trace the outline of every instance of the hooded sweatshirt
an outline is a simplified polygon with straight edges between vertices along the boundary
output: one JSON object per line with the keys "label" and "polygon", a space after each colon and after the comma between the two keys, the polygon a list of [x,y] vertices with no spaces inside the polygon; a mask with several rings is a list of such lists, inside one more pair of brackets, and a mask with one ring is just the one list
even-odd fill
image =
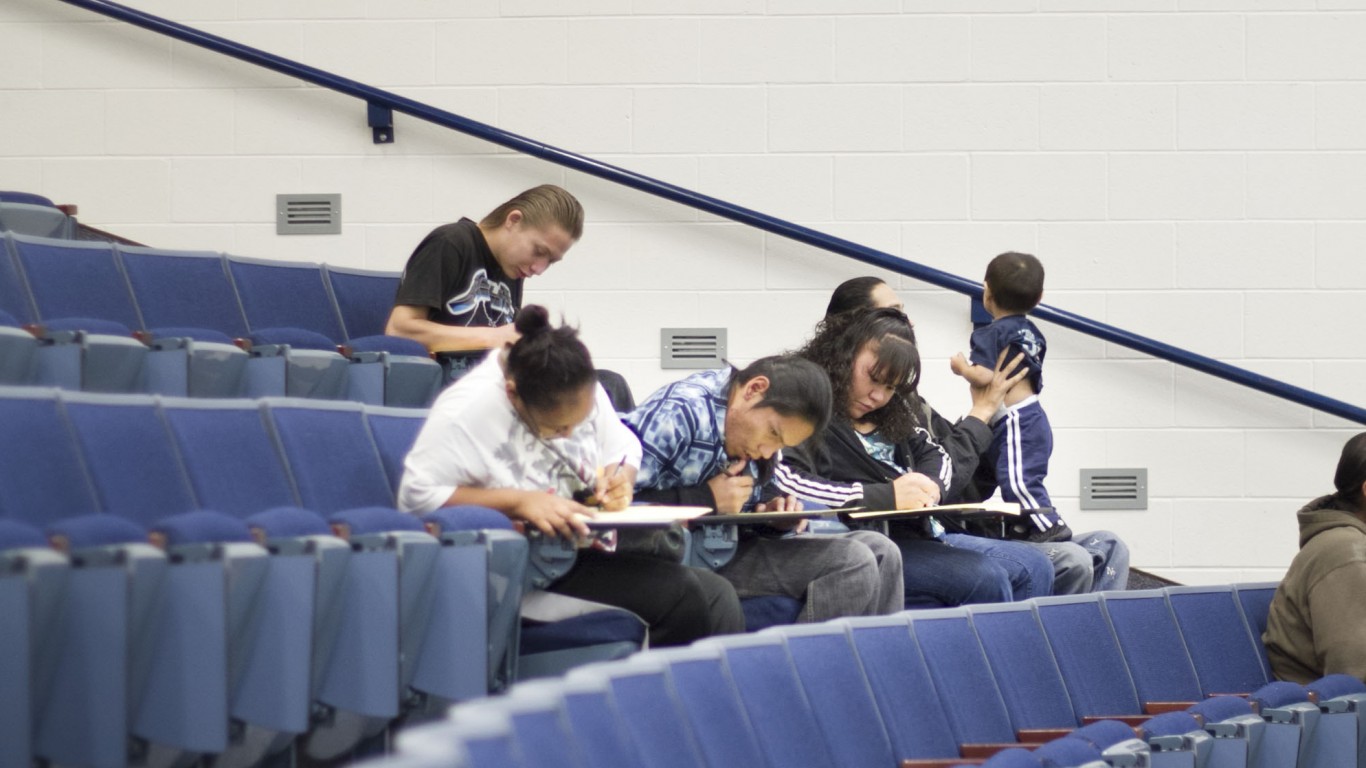
{"label": "hooded sweatshirt", "polygon": [[1330,494],[1312,501],[1297,513],[1300,530],[1300,548],[1272,601],[1263,640],[1273,672],[1278,679],[1304,684],[1330,673],[1344,673],[1366,680],[1366,523],[1353,514],[1351,505]]}

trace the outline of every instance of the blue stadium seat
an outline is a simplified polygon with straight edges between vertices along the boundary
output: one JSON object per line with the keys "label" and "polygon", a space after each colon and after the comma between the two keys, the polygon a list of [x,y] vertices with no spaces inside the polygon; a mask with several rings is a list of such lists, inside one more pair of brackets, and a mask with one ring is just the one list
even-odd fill
{"label": "blue stadium seat", "polygon": [[1154,768],[1195,768],[1206,765],[1210,759],[1213,751],[1212,737],[1201,726],[1200,722],[1189,712],[1168,712],[1149,719],[1140,727],[1140,737],[1146,741],[1150,750],[1150,765]]}
{"label": "blue stadium seat", "polygon": [[[350,748],[360,739],[385,727],[399,712],[397,595],[399,590],[398,543],[382,537],[354,541],[349,555],[341,563],[329,547],[316,552],[320,588],[313,646],[312,695],[319,712],[305,742],[305,751],[319,759],[332,758]],[[270,539],[293,539],[298,534],[318,533],[307,525],[307,513],[293,515],[278,509],[300,506],[296,490],[258,402],[249,400],[164,399],[160,406],[200,505],[236,516],[265,532]],[[321,588],[333,584],[339,570],[342,583],[334,599]]]}
{"label": "blue stadium seat", "polygon": [[940,701],[959,745],[982,744],[1007,744],[1015,742],[1016,733],[985,654],[964,609],[954,608],[907,612],[911,631],[923,654]]}
{"label": "blue stadium seat", "polygon": [[1073,708],[1067,687],[1042,627],[1030,603],[978,604],[967,607],[971,622],[988,660],[1020,741],[1035,742],[1046,740],[1043,733],[1030,736],[1029,732],[1063,729],[1070,730],[1081,723]]}
{"label": "blue stadium seat", "polygon": [[1102,597],[1101,604],[1116,634],[1122,653],[1135,685],[1136,692],[1146,711],[1154,712],[1153,704],[1164,702],[1183,709],[1203,697],[1197,676],[1174,615],[1164,593],[1160,589],[1126,592],[1111,592]]}
{"label": "blue stadium seat", "polygon": [[1263,659],[1265,653],[1259,637],[1253,640],[1237,597],[1230,586],[1217,587],[1169,587],[1165,590],[1195,669],[1204,695],[1248,693],[1269,682]]}
{"label": "blue stadium seat", "polygon": [[[436,699],[430,705],[442,709],[456,701],[486,694],[489,680],[487,623],[469,622],[468,616],[487,616],[487,558],[482,541],[463,544],[453,537],[439,541],[424,531],[420,522],[393,509],[394,499],[386,472],[367,426],[363,406],[354,402],[318,403],[272,399],[265,401],[270,422],[304,506],[328,517],[357,508],[387,508],[395,524],[411,522],[416,530],[370,528],[365,534],[383,534],[399,544],[401,563],[400,605],[401,691],[410,687]],[[367,513],[367,520],[375,520],[379,512]]]}
{"label": "blue stadium seat", "polygon": [[[338,352],[339,334],[334,310],[311,300],[322,287],[317,265],[262,261],[229,256],[227,260],[229,273],[242,307],[249,330],[247,336],[253,343],[252,353],[259,356],[282,355],[287,363],[288,374],[284,394],[293,397],[310,397],[322,399],[344,399],[347,395],[349,384],[349,362]],[[255,391],[252,395],[269,395],[275,392]]]}
{"label": "blue stadium seat", "polygon": [[391,491],[396,497],[402,477],[405,459],[426,420],[427,411],[423,409],[391,408],[376,406],[365,406],[367,423],[389,480]]}
{"label": "blue stadium seat", "polygon": [[50,632],[55,598],[59,600],[68,572],[66,560],[48,547],[46,539],[38,529],[21,523],[0,519],[0,615],[5,617],[0,624],[0,680],[6,681],[5,695],[0,697],[0,765],[30,765],[33,761],[31,734],[36,724],[31,704],[36,692],[31,689],[38,649],[47,648],[59,640]]}
{"label": "blue stadium seat", "polygon": [[1256,647],[1267,681],[1274,678],[1270,667],[1262,637],[1265,632],[1269,607],[1279,583],[1278,582],[1262,583],[1236,584],[1233,587]]}
{"label": "blue stadium seat", "polygon": [[[259,343],[287,342],[295,346],[306,344],[308,338],[314,339],[313,348],[319,349],[329,342],[335,350],[345,339],[339,315],[319,265],[306,263],[261,261],[229,256],[228,264],[255,341]],[[336,396],[379,405],[425,405],[435,390],[430,378],[434,362],[425,356],[426,350],[411,340],[388,337],[366,337],[346,341],[352,364],[341,369],[343,389]],[[395,398],[391,401],[386,395],[390,376],[395,376]],[[421,386],[414,385],[408,380],[413,374],[423,381]]]}
{"label": "blue stadium seat", "polygon": [[619,721],[642,759],[640,764],[665,768],[685,768],[705,764],[697,742],[701,735],[695,733],[667,679],[665,663],[646,654],[624,660],[582,667],[588,673],[599,671],[607,680],[611,697],[622,716]]}
{"label": "blue stadium seat", "polygon": [[[323,265],[323,272],[329,292],[335,302],[340,318],[344,339],[353,351],[353,355],[373,356],[385,365],[381,402],[387,406],[424,407],[430,404],[444,382],[439,366],[420,343],[385,335],[388,315],[393,306],[400,275],[395,273],[348,269]],[[353,397],[362,394],[354,391],[360,382],[356,380],[353,389]],[[376,402],[372,393],[364,402]]]}
{"label": "blue stadium seat", "polygon": [[1040,598],[1032,601],[1067,686],[1074,710],[1081,719],[1142,715],[1142,710],[1134,684],[1113,629],[1101,607],[1097,594]]}
{"label": "blue stadium seat", "polygon": [[[208,580],[218,568],[227,585],[227,628],[229,648],[228,689],[234,737],[221,760],[233,761],[241,750],[244,763],[268,749],[272,742],[307,731],[309,708],[309,667],[315,584],[313,558],[297,553],[278,553],[273,557],[252,540],[246,523],[201,512],[157,404],[151,397],[64,393],[62,399],[104,511],[131,520],[168,536],[168,551],[184,563],[197,562]],[[267,655],[252,650],[267,647],[273,650]]]}
{"label": "blue stadium seat", "polygon": [[622,719],[627,715],[620,710],[612,695],[610,682],[596,664],[571,670],[558,683],[561,693],[561,708],[564,719],[579,748],[585,765],[591,768],[609,768],[628,765],[645,765],[644,758],[636,749],[634,741],[628,735]]}
{"label": "blue stadium seat", "polygon": [[1208,768],[1243,768],[1255,764],[1253,760],[1265,734],[1266,722],[1254,712],[1252,706],[1245,697],[1221,695],[1207,698],[1194,704],[1187,712],[1201,719],[1205,731],[1213,735]]}
{"label": "blue stadium seat", "polygon": [[[228,280],[221,254],[170,251],[118,245],[116,252],[130,287],[153,351],[148,360],[148,390],[158,394],[205,397],[235,397],[247,394],[249,355],[236,341],[246,335],[246,327],[238,301]],[[261,367],[267,361],[259,360],[255,364]]]}
{"label": "blue stadium seat", "polygon": [[764,634],[770,634],[783,640],[828,745],[838,765],[889,765],[898,762],[870,685],[844,627],[829,623],[795,625],[765,630]]}
{"label": "blue stadium seat", "polygon": [[667,676],[685,715],[691,723],[707,765],[717,768],[740,768],[765,764],[765,760],[737,691],[725,668],[721,649],[717,646],[692,645],[687,647],[663,649],[649,652],[652,657],[665,665]]}
{"label": "blue stadium seat", "polygon": [[770,765],[800,765],[814,768],[839,765],[827,744],[821,727],[782,639],[771,634],[745,634],[699,640],[697,645],[720,648],[725,656],[727,669],[738,690],[756,737]]}
{"label": "blue stadium seat", "polygon": [[896,755],[903,759],[945,759],[959,756],[959,746],[937,693],[927,662],[911,634],[906,615],[898,615],[841,619],[834,623],[844,628],[851,639],[871,687]]}
{"label": "blue stadium seat", "polygon": [[5,234],[6,247],[12,262],[0,265],[0,283],[15,282],[4,290],[5,305],[0,307],[22,323],[40,324],[48,344],[38,351],[37,382],[72,389],[117,392],[146,391],[145,363],[149,349],[132,335],[141,325],[126,284],[109,244],[44,239]]}
{"label": "blue stadium seat", "polygon": [[1366,737],[1363,721],[1366,717],[1366,684],[1353,676],[1333,673],[1304,687],[1316,697],[1321,714],[1317,727],[1316,740],[1304,764],[1305,768],[1327,768],[1359,765],[1366,754],[1362,747]]}
{"label": "blue stadium seat", "polygon": [[1250,693],[1249,700],[1266,723],[1266,732],[1256,752],[1261,765],[1306,765],[1308,757],[1317,745],[1320,735],[1317,730],[1321,713],[1317,704],[1311,701],[1310,693],[1303,685],[1282,681],[1273,681]]}

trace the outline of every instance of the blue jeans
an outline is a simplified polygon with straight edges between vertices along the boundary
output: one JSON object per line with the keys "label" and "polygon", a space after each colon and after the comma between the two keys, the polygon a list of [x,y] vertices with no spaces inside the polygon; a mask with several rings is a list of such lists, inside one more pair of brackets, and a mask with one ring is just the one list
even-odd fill
{"label": "blue jeans", "polygon": [[947,533],[944,540],[952,547],[979,553],[993,560],[1006,570],[1009,576],[1014,601],[1053,594],[1055,566],[1041,546],[1019,541],[996,539],[960,533]]}
{"label": "blue jeans", "polygon": [[905,593],[905,607],[912,608],[952,607],[959,605],[1011,601],[1013,594],[1011,575],[1000,562],[975,552],[950,546],[943,542],[930,539],[899,538],[894,540],[901,551]]}

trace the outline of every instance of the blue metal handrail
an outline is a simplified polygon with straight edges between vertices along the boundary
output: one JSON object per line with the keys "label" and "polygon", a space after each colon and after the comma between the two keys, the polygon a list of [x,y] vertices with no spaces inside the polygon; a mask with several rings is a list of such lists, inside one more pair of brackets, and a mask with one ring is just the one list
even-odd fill
{"label": "blue metal handrail", "polygon": [[[896,256],[621,168],[445,111],[417,101],[106,0],[60,0],[70,4],[366,101],[373,115],[377,108],[397,111],[529,155],[653,195],[953,291],[980,298],[981,284],[947,272],[901,259]],[[1035,317],[1357,423],[1366,424],[1366,409],[1332,398],[1047,305],[1039,305],[1032,313]]]}

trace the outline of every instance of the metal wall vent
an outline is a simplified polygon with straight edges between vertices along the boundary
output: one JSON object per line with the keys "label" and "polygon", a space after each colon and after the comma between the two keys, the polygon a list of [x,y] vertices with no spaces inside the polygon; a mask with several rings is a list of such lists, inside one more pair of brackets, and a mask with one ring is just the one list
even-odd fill
{"label": "metal wall vent", "polygon": [[726,328],[662,328],[661,333],[661,369],[705,369],[722,367],[726,355],[727,333]]}
{"label": "metal wall vent", "polygon": [[304,235],[341,234],[341,194],[336,194],[277,194],[277,235]]}
{"label": "metal wall vent", "polygon": [[1080,508],[1084,510],[1138,510],[1147,509],[1147,468],[1088,469],[1082,468],[1081,473],[1081,491]]}

